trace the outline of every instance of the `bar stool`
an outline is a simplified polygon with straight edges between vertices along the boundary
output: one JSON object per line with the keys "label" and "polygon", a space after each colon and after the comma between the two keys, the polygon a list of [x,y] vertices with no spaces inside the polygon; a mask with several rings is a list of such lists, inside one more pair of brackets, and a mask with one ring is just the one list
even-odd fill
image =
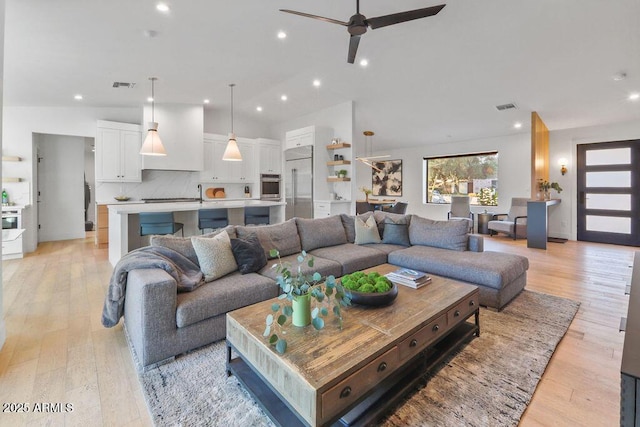
{"label": "bar stool", "polygon": [[200,209],[198,212],[198,227],[203,234],[204,229],[216,229],[225,227],[229,225],[228,216],[228,209]]}
{"label": "bar stool", "polygon": [[244,222],[246,226],[251,224],[258,225],[268,225],[270,222],[270,207],[244,207]]}
{"label": "bar stool", "polygon": [[174,234],[178,231],[181,231],[182,236],[184,236],[183,223],[175,222],[173,212],[139,212],[140,236],[170,234]]}

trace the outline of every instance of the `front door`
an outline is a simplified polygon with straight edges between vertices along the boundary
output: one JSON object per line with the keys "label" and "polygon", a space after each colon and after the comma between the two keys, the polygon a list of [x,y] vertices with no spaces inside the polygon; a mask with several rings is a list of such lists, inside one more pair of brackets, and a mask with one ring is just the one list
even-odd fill
{"label": "front door", "polygon": [[577,145],[578,170],[577,177],[578,202],[577,240],[624,245],[640,246],[640,167],[640,139],[615,142]]}

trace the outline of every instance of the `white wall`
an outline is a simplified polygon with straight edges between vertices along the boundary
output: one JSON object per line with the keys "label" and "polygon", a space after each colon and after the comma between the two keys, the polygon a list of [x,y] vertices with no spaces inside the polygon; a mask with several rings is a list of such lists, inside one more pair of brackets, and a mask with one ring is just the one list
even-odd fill
{"label": "white wall", "polygon": [[[236,112],[234,115],[234,130],[238,137],[251,138],[263,138],[280,139],[271,133],[270,126],[255,116],[245,116]],[[231,132],[231,121],[230,110],[225,110],[209,107],[205,107],[204,112],[204,133],[209,133],[226,135]]]}
{"label": "white wall", "polygon": [[[553,194],[561,199],[562,203],[550,210],[549,235],[567,238],[573,240],[577,239],[577,195],[576,190],[577,180],[576,167],[577,145],[591,143],[620,141],[634,139],[640,139],[640,120],[598,126],[569,129],[550,132],[550,182],[557,181],[564,190],[559,195]],[[567,165],[568,171],[566,175],[562,176],[558,162],[559,158],[565,158],[569,161]]]}
{"label": "white wall", "polygon": [[38,142],[40,160],[38,167],[40,201],[37,205],[40,228],[38,234],[40,242],[85,238],[84,221],[84,161],[85,141],[84,137],[78,137],[51,135],[39,135]]}
{"label": "white wall", "polygon": [[[3,64],[4,52],[3,48],[4,44],[4,30],[5,2],[4,0],[0,0],[0,101],[1,103],[3,92]],[[1,350],[6,340],[6,330],[3,311],[3,291],[0,285],[0,348]],[[2,111],[0,111],[0,150],[2,150],[4,138],[2,136]],[[2,174],[2,167],[0,162],[0,177]],[[2,275],[2,268],[0,264],[0,278]]]}
{"label": "white wall", "polygon": [[[139,124],[142,113],[140,108],[63,108],[41,107],[4,107],[3,108],[3,123],[2,134],[4,155],[19,156],[24,160],[14,164],[16,176],[23,178],[26,182],[5,184],[15,203],[29,205],[34,204],[35,176],[33,138],[33,133],[87,137],[96,138],[96,120],[108,120]],[[26,230],[24,238],[25,252],[33,252],[37,246],[37,234],[32,230]],[[29,209],[28,224],[36,224],[36,209]]]}

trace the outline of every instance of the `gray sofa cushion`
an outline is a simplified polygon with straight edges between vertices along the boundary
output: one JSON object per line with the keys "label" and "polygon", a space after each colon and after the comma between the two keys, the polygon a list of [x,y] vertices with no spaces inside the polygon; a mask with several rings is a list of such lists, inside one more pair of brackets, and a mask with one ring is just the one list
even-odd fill
{"label": "gray sofa cushion", "polygon": [[296,223],[302,249],[306,251],[311,251],[317,248],[339,245],[347,243],[347,238],[341,217],[338,215],[328,217],[319,219],[312,219],[296,218]]}
{"label": "gray sofa cushion", "polygon": [[[191,241],[191,237],[180,237],[169,235],[152,235],[150,238],[150,246],[160,246],[170,248],[183,255],[193,262],[199,265],[196,253]],[[212,237],[223,231],[228,233],[230,238],[236,238],[235,226],[228,226],[210,233],[205,234],[199,237]]]}
{"label": "gray sofa cushion", "polygon": [[499,289],[508,284],[523,274],[529,267],[528,258],[518,255],[486,251],[482,252],[464,252],[464,253],[425,246],[412,246],[412,247],[396,251],[389,254],[389,263],[442,276]]}
{"label": "gray sofa cushion", "polygon": [[342,264],[342,270],[340,276],[388,262],[387,261],[387,254],[381,251],[376,250],[370,247],[376,245],[369,245],[363,246],[350,243],[317,249],[311,252],[311,255],[335,261]]}
{"label": "gray sofa cushion", "polygon": [[271,225],[249,227],[245,226],[237,226],[236,231],[239,238],[245,238],[250,234],[256,233],[268,259],[270,259],[269,252],[272,249],[277,249],[282,257],[298,253],[302,250],[295,219],[291,219],[282,223]]}
{"label": "gray sofa cushion", "polygon": [[374,244],[360,245],[363,247],[371,248],[384,253],[388,255],[390,253],[397,250],[405,249],[407,247],[405,246],[392,244],[378,243],[379,244]]}
{"label": "gray sofa cushion", "polygon": [[[320,273],[324,277],[331,275],[335,277],[341,277],[342,267],[338,262],[312,255],[314,259],[314,265],[311,269],[306,263],[301,264],[301,270],[303,274],[312,274],[316,272]],[[266,266],[261,269],[258,273],[275,280],[277,273],[276,268],[272,268],[273,265],[278,263],[277,259],[268,261]],[[281,257],[281,261],[286,264],[289,263],[292,268],[296,268],[296,272],[299,264],[297,261],[298,254],[289,255]]]}
{"label": "gray sofa cushion", "polygon": [[179,328],[249,305],[278,296],[278,285],[272,279],[253,273],[241,275],[238,271],[228,275],[203,285],[191,293],[179,293],[177,297],[176,323]]}
{"label": "gray sofa cushion", "polygon": [[438,221],[420,217],[413,214],[409,227],[409,237],[412,245],[419,245],[428,246],[459,251],[464,251],[467,249],[468,231],[468,225],[466,221],[459,220],[443,221]]}

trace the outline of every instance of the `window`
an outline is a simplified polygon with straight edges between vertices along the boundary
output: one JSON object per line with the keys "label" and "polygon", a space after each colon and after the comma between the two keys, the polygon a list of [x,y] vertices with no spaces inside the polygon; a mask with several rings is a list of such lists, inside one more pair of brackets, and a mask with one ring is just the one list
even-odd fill
{"label": "window", "polygon": [[497,206],[498,202],[498,152],[481,153],[447,156],[424,158],[426,170],[426,199],[427,203],[447,204],[451,202],[451,195],[469,195],[471,205]]}

